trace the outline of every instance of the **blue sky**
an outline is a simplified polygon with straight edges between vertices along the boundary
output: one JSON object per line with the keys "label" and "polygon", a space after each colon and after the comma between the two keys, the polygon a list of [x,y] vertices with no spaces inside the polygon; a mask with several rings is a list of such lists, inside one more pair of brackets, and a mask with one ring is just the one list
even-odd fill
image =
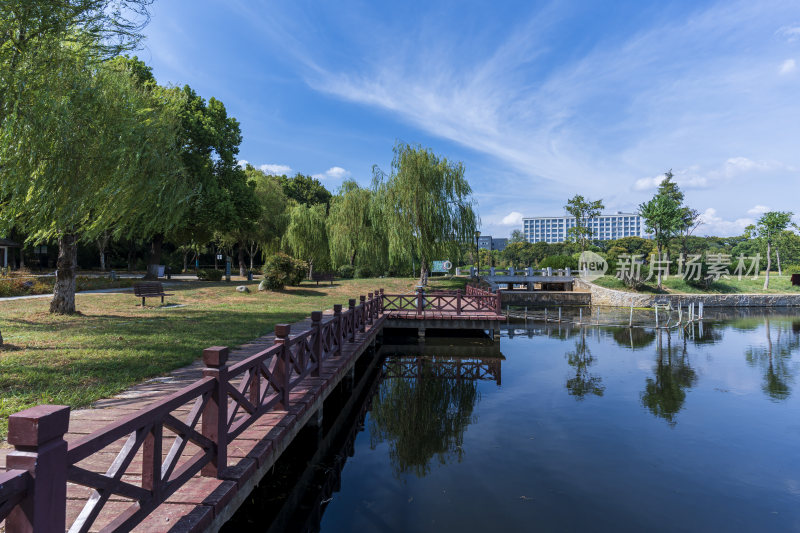
{"label": "blue sky", "polygon": [[527,216],[562,214],[566,199],[577,193],[604,200],[607,211],[631,211],[652,195],[661,174],[671,168],[691,205],[705,214],[699,234],[734,235],[766,209],[800,210],[800,1],[654,2],[635,1],[469,2],[265,2],[253,0],[156,0],[140,58],[151,65],[160,84],[189,84],[205,97],[218,97],[241,123],[244,138],[239,158],[272,171],[318,175],[332,191],[347,177],[368,185],[373,164],[389,171],[395,140],[424,145],[451,159],[463,161],[477,201],[484,232],[506,237]]}

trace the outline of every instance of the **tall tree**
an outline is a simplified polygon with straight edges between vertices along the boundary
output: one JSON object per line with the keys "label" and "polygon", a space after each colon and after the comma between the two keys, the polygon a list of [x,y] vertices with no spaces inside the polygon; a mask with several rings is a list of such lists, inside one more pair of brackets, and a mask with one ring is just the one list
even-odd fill
{"label": "tall tree", "polygon": [[236,158],[242,138],[239,123],[235,118],[229,117],[223,103],[213,97],[206,101],[187,85],[180,89],[170,89],[183,97],[185,104],[180,112],[181,122],[180,136],[181,146],[181,156],[187,176],[192,188],[192,194],[183,219],[168,232],[152,233],[151,249],[148,260],[148,277],[154,277],[161,257],[161,246],[167,237],[177,244],[196,243],[207,244],[216,232],[234,232],[250,223],[253,215],[258,213],[258,208],[252,188],[248,186],[245,171],[239,166]]}
{"label": "tall tree", "polygon": [[464,175],[464,165],[460,162],[455,163],[436,155],[429,149],[398,142],[395,147],[391,175],[386,175],[377,166],[373,167],[374,187],[381,203],[382,220],[385,224],[390,257],[409,256],[416,255],[420,260],[420,284],[427,284],[428,264],[438,256],[449,253],[456,254],[459,243],[471,242],[478,222],[473,206],[472,190]]}
{"label": "tall tree", "polygon": [[766,245],[767,262],[764,289],[768,289],[769,285],[770,277],[772,249],[775,240],[791,223],[792,212],[770,211],[762,215],[757,222],[754,229],[754,235],[763,240]]}
{"label": "tall tree", "polygon": [[254,269],[254,258],[260,250],[267,254],[277,251],[280,245],[280,240],[286,229],[288,222],[287,201],[278,178],[268,175],[248,164],[244,169],[248,185],[252,190],[255,200],[257,211],[249,213],[240,213],[242,219],[239,225],[219,234],[219,239],[225,247],[237,248],[240,275],[246,275],[245,254],[249,259],[249,269]]}
{"label": "tall tree", "polygon": [[509,244],[518,243],[522,243],[526,242],[525,236],[521,230],[517,229],[512,231],[509,241],[508,240]]}
{"label": "tall tree", "polygon": [[[683,222],[683,211],[680,202],[684,196],[680,193],[680,200],[675,191],[676,187],[671,187],[671,172],[668,172],[664,181],[655,196],[648,202],[639,205],[639,213],[644,219],[646,230],[654,235],[659,259],[661,258],[664,250],[669,244],[671,240],[681,229]],[[659,268],[657,277],[659,290],[663,287],[662,282],[662,272]],[[663,186],[666,181],[668,185]]]}
{"label": "tall tree", "polygon": [[321,204],[309,207],[302,204],[297,204],[291,209],[288,227],[284,236],[285,246],[291,251],[294,256],[308,262],[308,278],[312,278],[314,265],[324,265],[329,257],[328,238],[327,240],[325,206]]}
{"label": "tall tree", "polygon": [[592,218],[599,216],[604,208],[602,200],[588,201],[581,195],[576,195],[568,200],[565,206],[565,210],[575,218],[575,225],[568,229],[568,234],[581,244],[581,251],[585,250],[587,242],[592,237],[592,232],[589,224]]}
{"label": "tall tree", "polygon": [[386,255],[385,242],[379,225],[376,220],[376,211],[373,191],[360,187],[355,181],[347,180],[341,186],[337,195],[333,197],[328,218],[328,234],[332,261],[335,266],[346,264],[354,266],[358,257],[364,258],[363,264],[374,262],[376,257],[380,259]]}
{"label": "tall tree", "polygon": [[129,71],[114,64],[100,63],[92,50],[77,51],[67,46],[49,49],[50,59],[58,65],[57,75],[31,78],[24,91],[18,95],[18,111],[2,117],[0,132],[0,195],[5,201],[0,220],[5,225],[20,224],[34,244],[57,238],[59,243],[58,270],[51,310],[54,314],[75,312],[74,294],[77,242],[80,238],[92,241],[108,230],[117,238],[130,230],[129,219],[142,218],[142,229],[157,231],[176,223],[187,194],[176,144],[177,115],[182,99],[166,95],[156,98],[136,86]]}

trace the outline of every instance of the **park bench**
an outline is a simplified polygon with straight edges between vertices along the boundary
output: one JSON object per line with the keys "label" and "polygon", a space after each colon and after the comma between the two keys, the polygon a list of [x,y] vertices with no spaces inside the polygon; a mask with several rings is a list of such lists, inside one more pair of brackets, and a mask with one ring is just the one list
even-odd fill
{"label": "park bench", "polygon": [[318,287],[320,281],[329,281],[330,285],[332,286],[334,278],[335,278],[335,274],[331,272],[312,272],[312,280],[317,282],[316,283]]}
{"label": "park bench", "polygon": [[136,297],[142,297],[142,305],[144,308],[147,297],[155,297],[160,296],[162,305],[164,302],[164,297],[173,295],[164,292],[162,282],[138,282],[133,285],[134,293]]}

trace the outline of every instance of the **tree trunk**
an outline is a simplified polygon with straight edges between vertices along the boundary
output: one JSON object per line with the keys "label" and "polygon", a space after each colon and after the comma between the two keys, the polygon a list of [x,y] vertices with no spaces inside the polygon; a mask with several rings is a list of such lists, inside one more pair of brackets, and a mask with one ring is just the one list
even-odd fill
{"label": "tree trunk", "polygon": [[50,313],[57,314],[71,314],[75,313],[75,291],[76,287],[75,280],[76,275],[77,245],[77,236],[73,233],[65,233],[59,239],[59,249],[57,262],[56,279],[54,290],[53,298],[50,305]]}
{"label": "tree trunk", "polygon": [[161,261],[162,247],[164,236],[163,234],[156,234],[153,238],[147,266],[147,272],[144,279],[158,280],[158,267]]}
{"label": "tree trunk", "polygon": [[184,273],[188,271],[188,257],[190,252],[191,251],[187,250],[183,252],[183,268],[182,272]]}
{"label": "tree trunk", "polygon": [[130,272],[133,270],[136,252],[135,240],[131,239],[130,238],[127,259],[127,271]]}
{"label": "tree trunk", "polygon": [[781,261],[780,259],[779,248],[776,246],[775,250],[777,263],[778,275],[782,277]]}
{"label": "tree trunk", "polygon": [[428,278],[428,274],[424,257],[421,257],[420,266],[420,280],[419,284],[423,286],[427,286]]}
{"label": "tree trunk", "polygon": [[24,244],[21,244],[19,250],[19,268],[21,269],[25,267],[24,256]]}
{"label": "tree trunk", "polygon": [[350,257],[350,259],[349,263],[350,267],[354,267],[354,262],[356,257],[357,251],[354,250]]}
{"label": "tree trunk", "polygon": [[765,290],[769,288],[769,280],[771,265],[771,243],[768,239],[767,244],[767,262],[765,278],[765,282],[763,287]]}
{"label": "tree trunk", "polygon": [[310,259],[308,262],[308,280],[311,280],[313,275],[313,259]]}
{"label": "tree trunk", "polygon": [[100,270],[104,272],[106,269],[106,262],[105,258],[106,254],[106,250],[109,243],[110,238],[109,233],[105,232],[97,241],[98,248],[100,256]]}
{"label": "tree trunk", "polygon": [[245,261],[245,257],[244,242],[239,244],[238,252],[239,274],[240,276],[245,277],[247,274]]}

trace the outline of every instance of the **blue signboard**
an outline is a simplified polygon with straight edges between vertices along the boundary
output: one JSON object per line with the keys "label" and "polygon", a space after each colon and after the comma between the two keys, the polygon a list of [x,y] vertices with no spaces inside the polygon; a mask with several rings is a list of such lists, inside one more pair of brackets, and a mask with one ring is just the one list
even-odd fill
{"label": "blue signboard", "polygon": [[447,273],[452,267],[452,263],[447,260],[443,261],[432,261],[432,272],[439,273]]}

